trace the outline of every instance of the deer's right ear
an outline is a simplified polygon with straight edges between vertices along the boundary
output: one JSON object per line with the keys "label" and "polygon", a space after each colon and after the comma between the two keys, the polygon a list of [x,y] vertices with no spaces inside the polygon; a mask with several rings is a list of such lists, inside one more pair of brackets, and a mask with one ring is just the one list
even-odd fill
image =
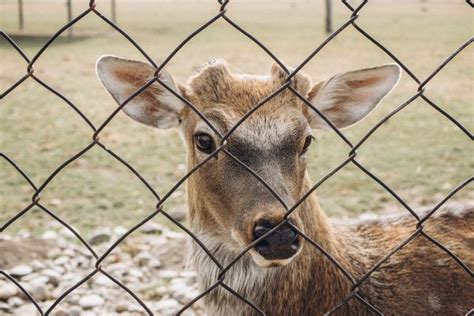
{"label": "deer's right ear", "polygon": [[[179,125],[182,120],[182,113],[186,105],[158,82],[154,82],[143,91],[130,100],[123,109],[126,114],[135,120],[147,125],[163,129],[174,127]],[[118,104],[122,104],[128,98],[140,88],[153,78],[155,70],[152,66],[146,63],[124,59],[112,56],[103,56],[97,60],[96,71],[99,79],[102,84],[112,96]],[[164,70],[160,72],[160,79],[178,94],[182,95],[179,90],[178,86],[170,75]]]}

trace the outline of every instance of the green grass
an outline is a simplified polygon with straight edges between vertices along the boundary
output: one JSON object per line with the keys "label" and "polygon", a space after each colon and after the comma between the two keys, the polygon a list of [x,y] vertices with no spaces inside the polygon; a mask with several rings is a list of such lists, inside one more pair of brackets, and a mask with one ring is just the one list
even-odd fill
{"label": "green grass", "polygon": [[[423,101],[416,100],[375,132],[359,150],[357,160],[393,188],[412,207],[432,205],[472,174],[474,166],[471,141],[458,128]],[[92,131],[70,107],[30,78],[0,102],[0,150],[16,161],[37,184],[43,183],[54,169],[91,142]],[[100,148],[96,146],[61,172],[46,188],[41,196],[41,202],[77,228],[87,231],[101,225],[121,225],[129,227],[153,211],[156,203],[154,197],[128,169]],[[396,3],[382,0],[371,2],[361,11],[358,24],[392,51],[422,80],[445,58],[472,35],[472,10],[463,2],[400,1]],[[129,58],[143,59],[134,47],[97,17],[92,13],[75,25],[76,40],[57,39],[35,63],[35,75],[62,93],[96,124],[100,124],[117,107],[95,78],[94,63],[101,54],[113,54]],[[323,30],[323,8],[318,1],[232,1],[228,6],[229,17],[262,41],[287,64],[296,67],[326,36]],[[135,167],[162,197],[185,172],[185,150],[176,132],[160,132],[135,123],[121,113],[100,133],[100,141]],[[162,61],[183,38],[218,12],[217,1],[119,2],[118,13],[119,24],[158,62]],[[183,48],[166,68],[180,81],[185,82],[198,66],[213,57],[225,58],[236,70],[259,74],[268,73],[272,62],[261,49],[223,21],[217,21]],[[317,191],[324,209],[334,216],[354,216],[362,212],[392,211],[400,206],[385,190],[352,164],[324,183]],[[392,62],[390,58],[350,26],[340,34],[302,69],[316,81],[326,79],[338,72]],[[472,47],[459,55],[426,86],[426,95],[472,131],[474,127]],[[17,32],[15,8],[12,2],[1,3],[0,28],[13,35],[31,58],[52,33],[64,23],[65,7],[52,3],[42,5],[26,2],[26,27],[23,33]],[[0,224],[29,204],[33,190],[4,160],[0,160]],[[350,149],[334,133],[321,133],[310,153],[310,171],[315,182],[345,159]],[[344,132],[354,144],[385,115],[416,93],[418,87],[405,73],[398,87],[369,118]],[[5,42],[0,41],[0,92],[25,73],[26,65]],[[26,227],[35,231],[44,230],[47,216],[36,209],[12,226],[12,231]],[[166,204],[164,209],[185,208],[184,186]],[[342,4],[335,2],[335,25],[342,25],[351,14]],[[471,184],[456,195],[454,200],[472,200],[474,196]],[[76,15],[88,8],[85,3],[77,2],[75,9]],[[108,14],[108,3],[99,1],[98,9]]]}

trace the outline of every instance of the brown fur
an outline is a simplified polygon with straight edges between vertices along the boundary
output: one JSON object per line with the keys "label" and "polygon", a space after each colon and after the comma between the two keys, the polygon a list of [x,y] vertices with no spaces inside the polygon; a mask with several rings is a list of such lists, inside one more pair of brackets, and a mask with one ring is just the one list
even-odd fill
{"label": "brown fur", "polygon": [[[229,137],[224,150],[201,166],[187,181],[190,226],[196,235],[224,267],[252,242],[254,225],[260,218],[282,221],[286,210],[266,187],[230,156],[235,156],[260,176],[280,197],[285,204],[290,207],[311,188],[301,148],[313,127],[325,128],[319,123],[312,125],[315,118],[312,111],[287,88],[248,117]],[[464,270],[447,254],[422,235],[418,235],[386,261],[361,284],[359,295],[388,315],[460,315],[468,312],[474,303],[474,285],[472,276]],[[254,249],[245,254],[226,272],[223,282],[270,315],[320,315],[332,309],[351,293],[352,284],[322,252],[306,241],[292,260],[269,262],[265,268]],[[364,276],[375,264],[416,230],[416,222],[410,214],[388,217],[375,221],[330,222],[312,193],[295,211],[290,218],[296,226],[340,263],[356,280]],[[278,66],[274,66],[269,77],[244,76],[231,73],[225,64],[217,62],[207,65],[185,85],[178,85],[177,90],[211,121],[222,136],[258,102],[285,84],[286,75]],[[301,94],[314,101],[331,83],[333,91],[325,92],[328,96],[322,109],[335,124],[343,127],[363,118],[397,82],[398,76],[393,65],[347,73],[313,86],[308,76],[297,74],[291,84]],[[219,137],[188,107],[166,103],[162,89],[152,85],[145,96],[154,98],[141,110],[143,103],[130,102],[129,115],[146,124],[160,124],[165,115],[172,115],[171,123],[179,124],[188,148],[188,167],[192,168],[208,157],[195,147],[195,133],[206,132],[219,144]],[[424,231],[447,247],[470,267],[474,265],[474,206],[463,206],[458,209],[451,207],[442,208],[426,221]],[[255,311],[222,287],[218,287],[203,298],[210,315],[255,315]],[[120,66],[124,61],[114,57],[107,57],[98,63],[99,77],[115,97],[123,98],[122,79],[137,89],[154,71],[150,66],[140,74],[141,82],[136,82],[136,74],[109,75],[106,69]],[[214,263],[197,244],[193,244],[190,261],[197,271],[200,287],[204,291],[217,282],[219,270]],[[371,312],[355,298],[337,310],[339,315],[365,315]],[[155,118],[151,123],[147,111],[155,111]],[[127,61],[128,67],[135,67],[133,62]],[[361,104],[369,104],[365,107],[352,108]],[[363,98],[364,102],[357,104],[357,98]]]}
{"label": "brown fur", "polygon": [[[458,315],[468,312],[474,301],[474,284],[471,276],[443,251],[420,235],[395,254],[369,277],[362,285],[361,296],[388,315]],[[273,268],[262,268],[255,265],[246,254],[242,259],[243,271],[253,269],[265,274],[265,269],[276,270],[266,278],[263,288],[252,288],[241,294],[269,315],[320,315],[334,307],[351,292],[351,283],[320,251],[305,242],[303,252],[286,266]],[[307,235],[322,246],[327,251],[356,279],[364,275],[374,264],[406,238],[416,229],[416,223],[410,215],[402,216],[390,223],[386,222],[330,224],[319,207],[315,197],[311,196],[296,212]],[[190,87],[198,93],[186,96],[205,113],[222,110],[235,121],[243,115],[260,100],[278,88],[283,82],[274,69],[272,80],[266,81],[235,79],[222,64],[218,64],[207,68],[190,82]],[[469,227],[473,224],[474,214],[471,207],[456,215],[444,210],[438,210],[443,215],[427,220],[425,231],[445,245],[464,260],[469,266],[473,265],[473,235]],[[211,231],[222,240],[222,249],[234,242],[225,237],[229,232],[222,228],[230,226],[217,224],[215,218],[228,217],[229,208],[220,206],[220,201],[213,206],[203,205],[202,196],[210,196],[205,190],[212,170],[204,168],[189,180],[190,221],[196,231]],[[232,311],[239,315],[254,315],[255,311],[220,287],[204,298],[214,314],[227,314]],[[249,120],[271,120],[275,115],[284,116],[283,105],[288,104],[298,107],[303,104],[290,93],[284,93],[257,111]],[[364,305],[354,299],[337,312],[341,315],[354,315],[371,314]],[[227,178],[222,170],[223,179],[219,184],[225,190]],[[191,153],[188,162],[191,167],[197,160]],[[201,285],[210,285],[217,280],[201,280]],[[226,262],[225,256],[219,257],[221,249],[215,250],[216,257]],[[226,249],[236,257],[238,249]],[[304,76],[295,80],[309,82],[308,78]],[[212,217],[204,210],[213,207]],[[308,189],[309,181],[306,176],[304,188]],[[184,129],[192,133],[194,127],[188,126]],[[306,191],[301,187],[295,190],[300,194]],[[229,271],[228,278],[237,277]],[[307,89],[300,92],[304,95],[308,93]],[[246,223],[244,214],[240,220]],[[353,84],[364,84],[354,80]],[[187,135],[186,139],[192,139],[192,135]],[[309,88],[309,83],[301,86]]]}

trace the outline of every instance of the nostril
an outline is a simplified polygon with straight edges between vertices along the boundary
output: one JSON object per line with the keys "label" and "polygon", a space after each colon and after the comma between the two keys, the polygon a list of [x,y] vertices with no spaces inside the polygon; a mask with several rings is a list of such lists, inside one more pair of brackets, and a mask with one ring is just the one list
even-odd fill
{"label": "nostril", "polygon": [[270,247],[270,243],[265,239],[264,239],[260,241],[255,245],[256,250],[259,252],[265,251]]}
{"label": "nostril", "polygon": [[257,239],[265,234],[272,229],[264,226],[259,225],[255,227],[254,232],[254,239]]}
{"label": "nostril", "polygon": [[[284,245],[288,245],[294,243],[298,237],[298,233],[289,226],[287,225],[282,225],[270,234],[264,238],[269,244]],[[270,222],[266,221],[262,221],[255,226],[253,234],[253,240],[259,239],[266,234],[271,230],[275,228]]]}

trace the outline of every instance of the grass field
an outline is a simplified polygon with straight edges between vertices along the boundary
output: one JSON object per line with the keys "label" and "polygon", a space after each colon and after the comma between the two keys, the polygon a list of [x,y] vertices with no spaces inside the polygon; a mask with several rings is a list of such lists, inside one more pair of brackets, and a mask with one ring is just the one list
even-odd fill
{"label": "grass field", "polygon": [[[399,194],[407,203],[415,208],[434,204],[473,173],[474,161],[471,140],[453,124],[423,101],[418,99],[380,128],[359,150],[358,160]],[[12,93],[0,100],[0,150],[16,161],[37,184],[41,184],[56,167],[91,142],[92,131],[68,105],[29,78]],[[156,202],[153,196],[130,171],[100,148],[96,146],[61,172],[42,193],[40,201],[83,232],[102,225],[120,225],[128,227],[153,211]],[[472,9],[463,1],[372,1],[360,11],[359,25],[385,45],[422,80],[452,52],[473,35]],[[35,63],[35,75],[63,94],[98,126],[117,106],[98,82],[94,72],[95,59],[104,54],[113,54],[129,58],[144,59],[130,43],[92,13],[75,25],[73,42],[60,37]],[[323,1],[235,1],[228,5],[228,16],[264,43],[289,66],[297,66],[326,36],[323,27]],[[162,61],[183,38],[218,12],[218,1],[118,1],[118,23],[158,62]],[[176,132],[160,132],[135,123],[121,113],[100,134],[101,141],[135,167],[161,196],[185,173],[185,150]],[[183,48],[170,63],[167,70],[182,82],[211,57],[225,58],[236,71],[267,74],[273,61],[258,47],[222,20],[212,25]],[[354,216],[363,212],[387,212],[401,207],[386,191],[352,164],[324,183],[316,192],[325,210],[333,216]],[[470,130],[474,131],[473,82],[473,49],[471,44],[428,84],[426,95]],[[303,70],[317,81],[326,79],[338,72],[392,62],[390,58],[350,26],[328,44]],[[61,1],[41,3],[25,0],[25,31],[18,32],[15,1],[0,1],[0,28],[15,38],[31,58],[50,36],[65,23],[65,8]],[[4,160],[0,160],[0,224],[25,207],[31,201],[32,189]],[[310,153],[310,171],[315,182],[346,158],[349,149],[334,133],[321,133]],[[417,85],[404,73],[399,86],[367,120],[344,132],[354,144],[386,114],[416,93]],[[0,91],[4,91],[25,73],[26,64],[6,43],[0,39]],[[46,228],[46,215],[34,209],[8,229],[14,231],[25,227],[39,233]],[[350,11],[339,2],[334,1],[334,25],[342,25],[350,16]],[[165,205],[165,209],[185,209],[184,185]],[[458,201],[472,200],[474,196],[471,184],[452,198]],[[87,1],[76,1],[74,9],[76,15],[87,8]],[[108,2],[98,1],[98,10],[108,15]]]}

